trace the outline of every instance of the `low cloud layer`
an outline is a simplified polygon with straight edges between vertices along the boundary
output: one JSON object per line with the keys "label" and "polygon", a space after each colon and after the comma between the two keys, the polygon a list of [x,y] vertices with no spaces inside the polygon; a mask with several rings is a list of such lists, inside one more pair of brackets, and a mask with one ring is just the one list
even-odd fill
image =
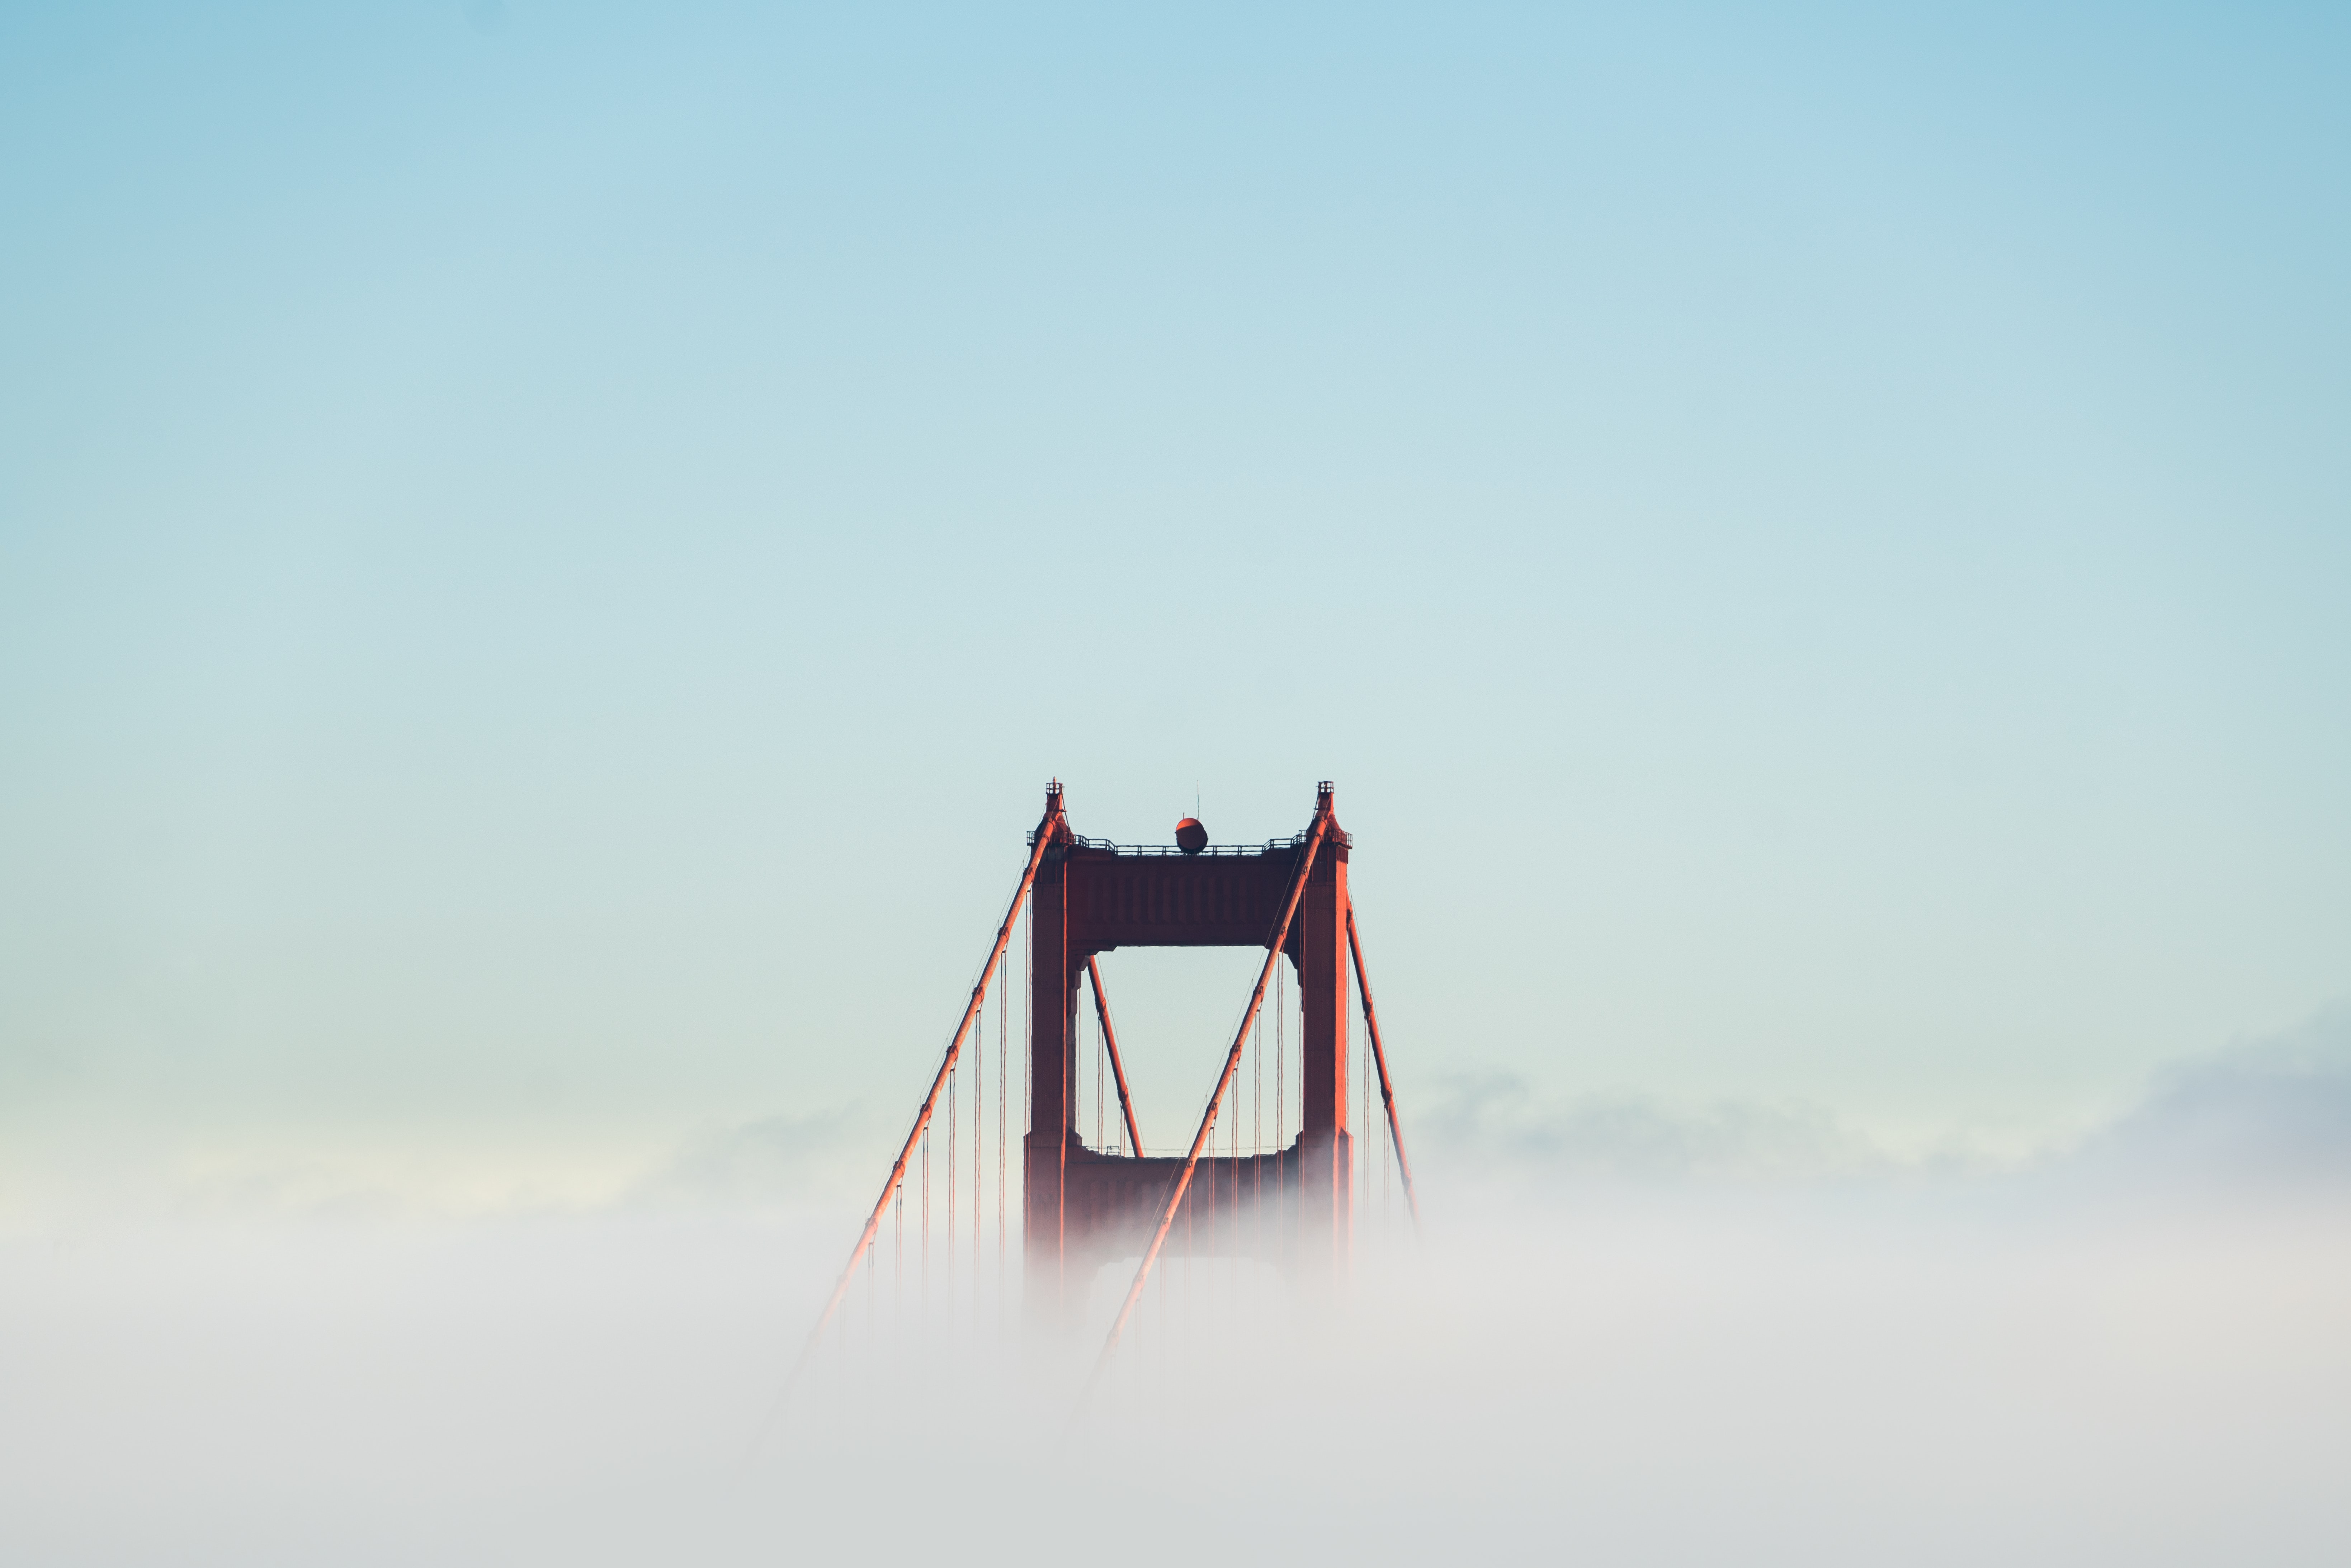
{"label": "low cloud layer", "polygon": [[1882,1166],[1886,1157],[1865,1137],[1821,1109],[1730,1101],[1694,1111],[1629,1094],[1587,1097],[1561,1104],[1546,1103],[1525,1081],[1509,1076],[1457,1080],[1434,1085],[1427,1112],[1415,1118],[1410,1134],[1447,1170],[1489,1177],[1635,1181],[1819,1179]]}
{"label": "low cloud layer", "polygon": [[2351,1009],[2323,1013],[2286,1034],[2241,1043],[2174,1065],[2160,1074],[2132,1110],[2085,1138],[1995,1161],[1955,1148],[1899,1155],[1820,1107],[1731,1100],[1692,1109],[1628,1093],[1549,1100],[1522,1080],[1505,1076],[1458,1079],[1431,1085],[1411,1133],[1449,1175],[1490,1182],[1746,1185],[2000,1180],[2071,1186],[2094,1181],[2164,1192],[2257,1188],[2327,1191],[2351,1182]]}
{"label": "low cloud layer", "polygon": [[2144,1103],[2078,1153],[2077,1161],[2124,1176],[2166,1184],[2210,1183],[2332,1189],[2351,1185],[2351,1009],[2334,1009],[2280,1037],[2250,1042],[2181,1064],[2162,1075]]}
{"label": "low cloud layer", "polygon": [[1688,1116],[1628,1099],[1550,1106],[1507,1082],[1460,1084],[1417,1125],[1431,1197],[1428,1234],[1368,1214],[1351,1289],[1329,1300],[1229,1263],[1170,1268],[1082,1414],[1077,1396],[1124,1275],[1104,1270],[1081,1333],[1041,1341],[1019,1333],[1017,1270],[997,1271],[992,1233],[922,1261],[918,1229],[890,1237],[784,1418],[768,1427],[777,1390],[861,1217],[871,1127],[854,1119],[775,1120],[699,1134],[612,1202],[437,1218],[400,1210],[266,1207],[95,1224],[20,1223],[0,1238],[0,1559],[47,1564],[766,1562],[822,1558],[1447,1561],[1469,1554],[1635,1563],[2335,1563],[2351,1535],[2335,1458],[2351,1445],[2350,1053],[2341,1016],[2180,1067],[2114,1126],[2020,1170],[1904,1165],[1822,1116],[1729,1106]]}

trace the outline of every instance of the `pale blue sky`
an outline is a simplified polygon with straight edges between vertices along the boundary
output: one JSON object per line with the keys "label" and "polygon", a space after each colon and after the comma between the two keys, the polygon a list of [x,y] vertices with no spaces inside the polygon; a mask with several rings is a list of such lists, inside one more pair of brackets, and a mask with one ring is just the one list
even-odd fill
{"label": "pale blue sky", "polygon": [[[1333,778],[1404,1081],[1510,1071],[1545,1090],[1801,1101],[1886,1130],[2062,1129],[2126,1101],[2155,1063],[2291,1024],[2351,990],[2351,24],[2319,7],[1738,9],[814,12],[518,5],[9,10],[0,20],[0,1098],[16,1137],[109,1119],[224,1130],[465,1125],[653,1138],[695,1121],[912,1100],[985,943],[1050,774],[1066,779],[1081,831],[1160,841],[1198,789],[1218,838],[1288,833]],[[1178,972],[1135,962],[1135,1013]]]}

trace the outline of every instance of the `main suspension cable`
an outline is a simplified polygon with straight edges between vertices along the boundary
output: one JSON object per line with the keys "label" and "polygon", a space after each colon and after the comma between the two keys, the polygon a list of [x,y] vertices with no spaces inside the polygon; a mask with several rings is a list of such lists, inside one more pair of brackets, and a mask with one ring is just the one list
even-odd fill
{"label": "main suspension cable", "polygon": [[1419,1230],[1420,1218],[1410,1164],[1401,1134],[1399,1119],[1353,908],[1351,897],[1345,918],[1350,951],[1353,958],[1364,1015],[1376,1068],[1400,1181],[1416,1231]]}
{"label": "main suspension cable", "polygon": [[1049,793],[1047,810],[1034,832],[1030,854],[989,952],[919,1112],[847,1264],[752,1445],[755,1451],[784,1407],[856,1275],[856,1265],[876,1239],[883,1214],[902,1189],[908,1160],[927,1131],[934,1109],[983,1000],[987,983],[1004,952],[1016,918],[1029,892],[1045,852],[1063,823],[1058,782]]}

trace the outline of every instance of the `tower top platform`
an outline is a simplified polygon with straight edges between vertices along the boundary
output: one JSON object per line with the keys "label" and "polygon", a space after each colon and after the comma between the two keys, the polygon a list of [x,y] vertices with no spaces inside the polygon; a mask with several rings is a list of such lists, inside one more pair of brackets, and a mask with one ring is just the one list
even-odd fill
{"label": "tower top platform", "polygon": [[[1303,830],[1285,839],[1270,839],[1260,843],[1210,844],[1189,852],[1176,844],[1127,844],[1077,834],[1066,825],[1061,783],[1055,779],[1048,788],[1045,817],[1025,838],[1026,847],[1035,848],[1040,833],[1052,833],[1055,848],[1065,852],[1073,850],[1124,857],[1173,857],[1190,859],[1207,857],[1280,857],[1287,862],[1304,848],[1311,830]],[[1353,847],[1352,837],[1332,821],[1325,841],[1342,852]],[[1318,815],[1330,808],[1335,792],[1330,781],[1322,781],[1317,789]]]}

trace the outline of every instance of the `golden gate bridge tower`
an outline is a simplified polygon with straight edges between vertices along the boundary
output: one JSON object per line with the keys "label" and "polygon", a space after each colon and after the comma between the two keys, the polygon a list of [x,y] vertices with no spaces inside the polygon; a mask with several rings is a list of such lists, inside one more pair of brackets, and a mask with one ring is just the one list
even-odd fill
{"label": "golden gate bridge tower", "polygon": [[[1332,785],[1319,784],[1311,819],[1294,837],[1249,845],[1212,845],[1197,821],[1180,821],[1174,846],[1123,846],[1075,832],[1058,780],[1050,783],[1018,887],[904,1145],[792,1375],[797,1378],[824,1338],[895,1206],[902,1255],[907,1185],[919,1170],[924,1290],[929,1289],[932,1149],[943,1105],[947,1124],[946,1227],[949,1295],[956,1261],[958,1071],[969,1084],[969,1252],[977,1270],[987,1214],[985,1008],[1025,906],[1029,980],[1023,1100],[1028,1113],[1016,1160],[1008,1161],[1009,1009],[999,988],[996,1051],[997,1251],[1005,1257],[1005,1166],[1019,1170],[1022,1310],[1032,1327],[1057,1333],[1073,1328],[1097,1270],[1123,1258],[1140,1260],[1101,1353],[1107,1364],[1164,1253],[1242,1257],[1271,1264],[1300,1281],[1328,1285],[1345,1276],[1353,1238],[1356,1166],[1364,1133],[1385,1135],[1415,1223],[1418,1210],[1348,882],[1352,838],[1338,826]],[[1101,955],[1137,947],[1258,947],[1265,956],[1193,1136],[1182,1155],[1145,1153],[1102,977]],[[1295,1136],[1286,1133],[1289,1092],[1277,1077],[1277,1146],[1241,1151],[1238,1073],[1256,1030],[1262,1078],[1262,1018],[1270,988],[1295,978],[1300,1068]],[[1080,1111],[1082,1023],[1090,1012],[1102,1052],[1095,1068],[1098,1103],[1106,1066],[1120,1110],[1116,1142],[1082,1137]],[[1351,1126],[1349,969],[1353,966],[1384,1128]],[[1355,1098],[1370,1119],[1368,1082]]]}

